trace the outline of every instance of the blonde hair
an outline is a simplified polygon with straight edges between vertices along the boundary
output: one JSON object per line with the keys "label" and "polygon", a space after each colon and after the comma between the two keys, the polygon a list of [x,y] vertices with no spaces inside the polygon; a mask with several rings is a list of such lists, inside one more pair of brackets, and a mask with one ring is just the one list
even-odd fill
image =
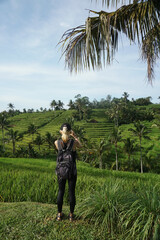
{"label": "blonde hair", "polygon": [[65,125],[61,131],[60,131],[62,135],[61,137],[64,142],[67,142],[69,138],[70,134],[70,130],[69,132],[67,128]]}

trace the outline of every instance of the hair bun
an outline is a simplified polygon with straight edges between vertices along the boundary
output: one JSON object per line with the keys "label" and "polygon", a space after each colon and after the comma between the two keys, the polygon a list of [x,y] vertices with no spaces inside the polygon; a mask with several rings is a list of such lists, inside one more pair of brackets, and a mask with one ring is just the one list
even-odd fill
{"label": "hair bun", "polygon": [[60,130],[64,130],[63,129],[65,126],[65,130],[70,131],[71,129],[71,125],[69,123],[66,123],[62,124],[62,125],[60,129]]}

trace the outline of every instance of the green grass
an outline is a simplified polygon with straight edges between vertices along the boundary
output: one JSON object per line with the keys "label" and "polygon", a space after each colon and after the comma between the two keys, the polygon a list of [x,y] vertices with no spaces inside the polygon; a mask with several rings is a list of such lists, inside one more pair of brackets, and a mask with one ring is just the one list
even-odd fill
{"label": "green grass", "polygon": [[[57,211],[56,202],[58,187],[55,172],[56,161],[54,155],[52,159],[40,159],[0,158],[0,202],[0,239],[96,239],[120,239],[130,239],[134,240],[139,239],[149,239],[143,236],[150,236],[155,232],[159,233],[159,226],[160,208],[160,176],[157,174],[145,174],[114,171],[102,170],[90,167],[87,163],[77,162],[78,176],[76,191],[77,204],[75,210],[76,219],[73,223],[69,223],[67,216],[69,211],[68,194],[67,188],[65,193],[63,210],[65,214],[64,220],[58,224],[55,220]],[[158,240],[155,234],[153,239]]]}
{"label": "green grass", "polygon": [[66,207],[64,207],[65,218],[62,222],[58,222],[55,220],[56,218],[57,207],[53,204],[47,204],[27,202],[22,202],[20,203],[0,203],[0,239],[6,240],[11,239],[32,240],[30,239],[57,240],[88,240],[101,239],[97,233],[97,229],[94,229],[94,226],[81,219],[76,219],[73,223],[69,223],[68,218],[68,211]]}

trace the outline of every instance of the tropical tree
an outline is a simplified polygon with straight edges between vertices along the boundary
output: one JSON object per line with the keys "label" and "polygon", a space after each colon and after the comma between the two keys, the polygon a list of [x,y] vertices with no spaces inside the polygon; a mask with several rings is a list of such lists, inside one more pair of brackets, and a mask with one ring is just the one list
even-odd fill
{"label": "tropical tree", "polygon": [[75,109],[75,103],[71,100],[69,100],[69,102],[67,106],[70,108],[68,109]]}
{"label": "tropical tree", "polygon": [[146,135],[148,134],[148,130],[146,126],[144,125],[139,121],[138,121],[134,123],[134,128],[130,128],[129,131],[131,131],[135,136],[139,138],[140,154],[141,171],[142,174],[143,172],[143,167],[142,152],[142,139],[144,138],[149,140],[150,138]]}
{"label": "tropical tree", "polygon": [[74,118],[73,116],[66,118],[65,121],[70,124],[73,129],[75,119]]}
{"label": "tropical tree", "polygon": [[103,167],[103,162],[102,158],[105,152],[108,148],[110,146],[109,142],[108,142],[103,139],[99,141],[99,143],[95,145],[95,151],[98,157],[99,163],[99,168],[102,169]]}
{"label": "tropical tree", "polygon": [[85,118],[85,120],[88,116],[90,111],[89,106],[90,105],[89,98],[87,96],[81,97],[81,95],[79,94],[75,96],[76,100],[75,101],[75,106],[78,112],[79,118],[79,120],[81,120]]}
{"label": "tropical tree", "polygon": [[14,104],[10,103],[9,102],[8,106],[12,111],[15,107],[14,106]]}
{"label": "tropical tree", "polygon": [[57,110],[62,110],[64,105],[64,103],[60,100],[58,100],[57,106]]}
{"label": "tropical tree", "polygon": [[109,119],[113,121],[116,127],[117,126],[118,128],[119,124],[120,114],[121,108],[121,104],[119,103],[114,103],[113,101],[111,108],[107,109],[107,111],[105,112]]}
{"label": "tropical tree", "polygon": [[79,137],[80,141],[82,142],[86,142],[87,140],[85,136],[86,130],[85,132],[84,128],[77,125],[74,125],[72,128],[75,133],[76,133],[77,137]]}
{"label": "tropical tree", "polygon": [[110,132],[109,141],[114,145],[115,149],[116,163],[116,170],[118,170],[118,142],[122,141],[121,140],[121,132],[117,126],[114,126],[111,133]]}
{"label": "tropical tree", "polygon": [[124,147],[123,148],[125,153],[126,153],[128,157],[129,169],[131,165],[131,159],[130,161],[131,156],[136,150],[137,149],[135,144],[135,140],[132,140],[128,137],[127,139],[123,139],[124,145]]}
{"label": "tropical tree", "polygon": [[122,96],[124,101],[125,109],[127,105],[127,103],[129,100],[128,101],[129,94],[126,92],[124,92]]}
{"label": "tropical tree", "polygon": [[37,154],[33,147],[31,143],[28,143],[27,152],[29,156],[29,158],[34,157],[38,156],[37,155]]}
{"label": "tropical tree", "polygon": [[23,134],[18,132],[18,130],[14,131],[15,130],[11,129],[5,134],[9,137],[9,141],[13,142],[12,143],[13,150],[13,154],[15,154],[16,144],[16,142],[23,139]]}
{"label": "tropical tree", "polygon": [[27,131],[29,135],[32,135],[32,143],[34,140],[34,134],[37,133],[37,128],[34,124],[30,124],[28,127],[28,130]]}
{"label": "tropical tree", "polygon": [[9,122],[7,118],[7,115],[5,113],[1,113],[0,116],[0,126],[2,133],[2,141],[3,151],[5,151],[4,140],[4,131],[7,130],[8,130],[9,126]]}
{"label": "tropical tree", "polygon": [[152,127],[156,127],[160,129],[160,114],[156,114],[155,116],[154,123],[152,126]]}
{"label": "tropical tree", "polygon": [[[160,16],[160,1],[154,0],[130,0],[126,1],[122,0],[101,0],[103,5],[116,7],[115,11],[108,12],[104,11],[99,11],[99,12],[90,10],[90,13],[95,15],[92,17],[88,17],[85,24],[68,30],[64,33],[59,43],[62,45],[62,54],[65,54],[65,61],[66,65],[72,73],[73,70],[77,71],[94,68],[100,68],[104,65],[112,63],[116,52],[118,49],[118,43],[119,39],[122,34],[126,36],[131,44],[137,42],[141,52],[142,61],[147,62],[147,72],[148,80],[152,81],[154,74],[154,68],[156,61],[159,57],[160,49],[160,26],[159,22]],[[123,6],[124,2],[129,4]]]}
{"label": "tropical tree", "polygon": [[50,150],[51,147],[54,147],[54,143],[57,138],[58,137],[53,136],[50,132],[46,132],[45,137],[45,141],[48,145]]}
{"label": "tropical tree", "polygon": [[40,152],[40,148],[42,144],[43,146],[44,140],[40,134],[38,134],[34,141],[34,144],[38,146]]}

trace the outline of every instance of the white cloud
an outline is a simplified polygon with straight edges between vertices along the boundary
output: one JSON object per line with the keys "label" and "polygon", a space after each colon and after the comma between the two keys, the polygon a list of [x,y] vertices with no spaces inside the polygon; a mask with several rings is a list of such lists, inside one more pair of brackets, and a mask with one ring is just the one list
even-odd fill
{"label": "white cloud", "polygon": [[3,11],[0,17],[1,24],[0,29],[0,47],[1,51],[0,60],[0,87],[1,91],[0,104],[1,110],[6,107],[9,102],[13,102],[17,108],[38,108],[40,104],[43,107],[48,107],[52,99],[60,99],[67,103],[69,99],[74,99],[74,96],[79,93],[86,95],[91,99],[97,98],[98,99],[102,98],[109,94],[113,96],[121,96],[125,90],[134,98],[145,96],[150,96],[157,98],[159,94],[159,89],[160,85],[157,76],[154,87],[147,86],[144,80],[146,75],[146,65],[140,63],[142,61],[137,61],[139,57],[139,51],[137,46],[129,46],[129,42],[123,41],[123,45],[119,44],[119,51],[116,55],[112,65],[101,71],[85,71],[77,75],[75,74],[70,75],[68,71],[64,71],[64,58],[59,62],[60,53],[56,47],[55,48],[63,33],[68,29],[85,23],[85,20],[89,13],[87,9],[97,9],[101,10],[101,4],[97,5],[85,0],[71,0],[65,1],[47,0],[38,0],[40,1],[32,0],[9,0],[3,2]]}

